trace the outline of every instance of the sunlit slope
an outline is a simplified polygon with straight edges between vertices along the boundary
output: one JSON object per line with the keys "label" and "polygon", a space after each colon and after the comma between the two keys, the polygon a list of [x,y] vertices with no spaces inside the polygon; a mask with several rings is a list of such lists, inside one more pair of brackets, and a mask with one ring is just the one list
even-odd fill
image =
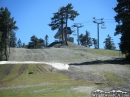
{"label": "sunlit slope", "polygon": [[41,64],[4,64],[5,65],[0,65],[0,97],[14,97],[14,95],[18,97],[62,97],[68,97],[71,95],[72,97],[76,97],[83,96],[91,95],[91,93],[89,93],[93,90],[88,91],[88,93],[84,92],[80,93],[74,90],[75,87],[80,86],[89,85],[94,85],[93,83],[89,82],[80,82],[75,80],[71,80],[69,76],[65,74],[60,73],[59,74],[57,70],[50,66],[49,65]]}
{"label": "sunlit slope", "polygon": [[68,77],[64,75],[58,74],[54,68],[48,65],[44,64],[43,65],[41,64],[2,64],[4,65],[0,65],[0,86],[9,86],[15,84],[15,85],[20,84],[22,85],[27,84],[35,84],[43,82],[58,81],[56,80],[60,81],[58,80],[68,79]]}
{"label": "sunlit slope", "polygon": [[121,53],[120,52],[120,51],[109,50],[105,50],[91,49],[85,47],[79,46],[73,43],[69,43],[71,42],[67,43],[70,45],[66,46],[63,46],[59,48],[53,48],[55,47],[40,49],[33,49],[17,48],[11,48],[11,52],[10,54],[9,61],[39,61],[56,62],[68,63],[81,62],[86,61],[103,60],[110,59],[114,57],[122,57]]}

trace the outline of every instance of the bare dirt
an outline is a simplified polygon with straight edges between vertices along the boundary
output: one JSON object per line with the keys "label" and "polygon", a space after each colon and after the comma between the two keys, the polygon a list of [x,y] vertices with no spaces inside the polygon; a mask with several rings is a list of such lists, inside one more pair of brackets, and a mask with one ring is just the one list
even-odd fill
{"label": "bare dirt", "polygon": [[[29,61],[48,62],[57,62],[69,64],[69,69],[67,70],[59,70],[58,72],[62,73],[67,74],[71,77],[72,80],[86,81],[90,81],[95,83],[96,84],[103,84],[109,86],[109,90],[112,89],[121,89],[125,91],[130,91],[130,66],[128,63],[127,65],[117,58],[119,58],[119,56],[108,56],[97,54],[95,54],[88,52],[87,51],[88,48],[83,47],[79,48],[55,48],[51,47],[53,48],[38,49],[34,49],[16,48],[11,48],[11,52],[10,56],[9,61]],[[117,78],[117,82],[113,82],[111,78],[113,78],[113,75],[109,75],[112,73]],[[84,87],[80,87],[72,88],[75,90],[84,90]],[[108,72],[108,76],[107,78],[107,74]]]}
{"label": "bare dirt", "polygon": [[[89,52],[88,51],[87,53],[87,48],[79,48],[78,50],[75,48],[55,48],[51,47],[53,48],[37,49],[33,49],[17,48],[11,48],[11,53],[9,59],[9,61],[38,61],[42,62],[40,61],[49,62],[56,62],[69,63],[67,64],[73,63],[77,63],[86,62],[100,60],[110,60],[114,57],[112,56],[105,56],[98,54],[93,54]],[[84,51],[85,49],[86,51]]]}

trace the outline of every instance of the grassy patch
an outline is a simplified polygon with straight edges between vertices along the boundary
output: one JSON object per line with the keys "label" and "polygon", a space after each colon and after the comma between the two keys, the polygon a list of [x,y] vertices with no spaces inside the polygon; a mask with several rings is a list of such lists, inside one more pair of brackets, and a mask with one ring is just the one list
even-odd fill
{"label": "grassy patch", "polygon": [[[69,76],[62,74],[59,73],[55,71],[56,72],[49,72],[49,68],[47,71],[47,68],[44,68],[44,65],[36,64],[31,64],[27,65],[23,64],[16,64],[13,68],[11,72],[7,75],[6,76],[5,74],[3,79],[0,79],[0,83],[1,87],[0,88],[0,97],[87,97],[88,94],[85,92],[78,92],[71,89],[72,87],[89,85],[93,85],[93,83],[87,82],[81,82],[73,80],[70,80]],[[1,65],[0,67],[4,69],[5,69],[9,66],[7,65]],[[34,73],[32,74],[28,74],[30,71]],[[1,72],[4,70],[0,69],[0,73]]]}
{"label": "grassy patch", "polygon": [[109,84],[114,85],[112,84],[125,85],[125,83],[122,78],[121,80],[121,77],[120,77],[114,73],[110,72],[104,71],[104,75],[107,79],[109,82]]}
{"label": "grassy patch", "polygon": [[96,54],[99,54],[107,56],[119,56],[120,55],[121,57],[121,52],[120,51],[110,50],[106,50],[94,49],[87,49],[88,52]]}
{"label": "grassy patch", "polygon": [[57,86],[55,85],[54,87],[53,85],[39,86],[31,87],[22,89],[18,88],[20,89],[14,89],[0,90],[0,96],[3,97],[15,97],[13,96],[18,97],[80,97],[78,96],[83,97],[87,96],[87,93],[81,93],[73,91],[69,88],[71,87],[63,84],[62,85],[62,86],[57,85]]}
{"label": "grassy patch", "polygon": [[[67,79],[68,81],[69,77],[66,75],[60,74],[56,72],[51,72],[44,70],[46,69],[41,66],[43,65],[37,64],[31,64],[26,66],[26,68],[24,68],[22,67],[21,69],[22,64],[18,64],[14,66],[12,70],[8,75],[6,74],[2,74],[3,71],[7,69],[4,67],[8,67],[8,65],[1,65],[0,67],[3,68],[0,72],[1,72],[0,80],[1,86],[10,86],[20,84],[26,85],[27,84],[34,84],[42,82],[58,81],[60,80]],[[33,72],[33,74],[28,74],[29,72]]]}

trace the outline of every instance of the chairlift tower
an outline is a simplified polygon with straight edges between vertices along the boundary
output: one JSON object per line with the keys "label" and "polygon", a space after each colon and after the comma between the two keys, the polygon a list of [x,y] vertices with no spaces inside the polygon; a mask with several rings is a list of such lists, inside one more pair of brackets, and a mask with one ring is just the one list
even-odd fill
{"label": "chairlift tower", "polygon": [[104,18],[98,19],[97,19],[94,17],[93,19],[95,20],[92,22],[97,23],[97,33],[98,45],[98,50],[99,48],[99,24],[102,24],[102,26],[101,28],[104,29],[107,27],[102,27],[105,26],[104,22],[103,21]]}
{"label": "chairlift tower", "polygon": [[79,28],[83,27],[84,26],[80,24],[82,23],[76,23],[71,27],[77,27],[77,36],[78,46],[79,44]]}

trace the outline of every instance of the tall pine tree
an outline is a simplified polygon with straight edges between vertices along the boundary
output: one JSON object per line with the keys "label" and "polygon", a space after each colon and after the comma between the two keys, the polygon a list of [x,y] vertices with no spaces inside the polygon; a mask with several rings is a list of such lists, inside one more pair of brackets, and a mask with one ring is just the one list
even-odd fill
{"label": "tall pine tree", "polygon": [[119,46],[122,53],[126,55],[126,57],[130,62],[130,0],[117,0],[118,4],[117,5],[114,9],[117,14],[115,17],[115,19],[118,24],[118,26],[117,24],[115,31],[116,29],[115,35],[120,34],[121,34],[121,36]]}
{"label": "tall pine tree", "polygon": [[[57,30],[62,31],[62,45],[64,42],[64,37],[65,39],[65,43],[67,46],[67,34],[65,32],[67,32],[68,28],[67,30],[68,26],[68,19],[72,20],[76,19],[74,18],[80,14],[76,11],[72,9],[74,8],[73,7],[71,3],[65,6],[61,7],[59,11],[53,14],[54,15],[51,19],[51,23],[48,25],[50,26],[52,30],[54,30],[59,29]],[[65,25],[66,30],[64,31],[64,23]]]}
{"label": "tall pine tree", "polygon": [[[71,3],[70,3],[64,7],[63,8],[65,16],[66,30],[67,32],[68,22],[69,18],[70,20],[74,21],[74,20],[79,14],[77,11],[73,10],[73,7]],[[65,33],[65,44],[68,45],[67,42],[67,33]]]}
{"label": "tall pine tree", "polygon": [[[7,7],[5,8],[1,7],[0,10],[0,32],[1,36],[0,49],[0,60],[6,60],[7,62],[8,58],[8,54],[7,47],[9,43],[10,39],[10,32],[19,28],[15,25],[16,23],[16,21],[14,21],[14,17],[11,18],[11,14]],[[6,57],[3,57],[4,56]]]}
{"label": "tall pine tree", "polygon": [[51,30],[54,30],[59,29],[57,30],[62,31],[62,45],[64,42],[64,35],[63,37],[64,31],[64,27],[65,21],[64,10],[63,12],[64,8],[65,7],[61,7],[59,11],[58,9],[58,12],[52,14],[54,15],[51,19],[51,23],[49,25],[51,28]]}

